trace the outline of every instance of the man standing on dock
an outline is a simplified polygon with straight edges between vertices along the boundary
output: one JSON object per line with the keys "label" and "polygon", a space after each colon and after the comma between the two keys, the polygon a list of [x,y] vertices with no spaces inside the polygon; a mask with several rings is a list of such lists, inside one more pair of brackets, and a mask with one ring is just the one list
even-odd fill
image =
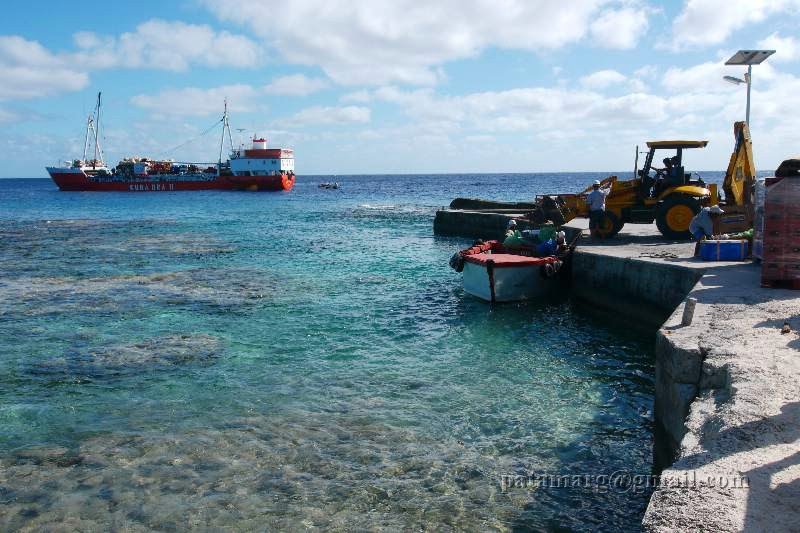
{"label": "man standing on dock", "polygon": [[601,190],[599,181],[594,181],[591,192],[589,192],[586,198],[589,208],[589,226],[591,237],[599,237],[598,230],[604,215],[605,209],[605,200],[610,191],[610,186]]}

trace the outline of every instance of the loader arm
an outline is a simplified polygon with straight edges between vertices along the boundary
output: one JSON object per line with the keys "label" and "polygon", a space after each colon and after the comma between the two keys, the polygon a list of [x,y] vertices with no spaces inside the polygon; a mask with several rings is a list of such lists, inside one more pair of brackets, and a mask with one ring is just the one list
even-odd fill
{"label": "loader arm", "polygon": [[756,172],[752,152],[752,143],[748,126],[745,122],[734,122],[735,147],[730,159],[723,184],[723,188],[727,204],[739,206],[751,204],[751,194],[754,189],[756,177]]}

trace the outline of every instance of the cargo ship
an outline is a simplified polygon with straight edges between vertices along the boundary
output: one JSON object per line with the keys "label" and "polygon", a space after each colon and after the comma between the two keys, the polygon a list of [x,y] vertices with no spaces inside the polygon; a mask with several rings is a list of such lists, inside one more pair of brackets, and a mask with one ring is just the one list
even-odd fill
{"label": "cargo ship", "polygon": [[[83,158],[71,161],[60,167],[47,167],[47,171],[61,191],[102,191],[143,192],[213,190],[290,191],[295,183],[293,150],[282,148],[268,148],[266,138],[253,137],[251,147],[234,149],[228,119],[226,101],[223,115],[219,122],[222,126],[219,157],[217,163],[180,162],[142,157],[129,157],[122,160],[113,168],[109,168],[104,162],[99,140],[99,122],[102,93],[98,93],[97,106],[87,120]],[[230,145],[230,155],[227,161],[221,160],[226,134]],[[93,157],[89,158],[89,149],[93,145]]]}

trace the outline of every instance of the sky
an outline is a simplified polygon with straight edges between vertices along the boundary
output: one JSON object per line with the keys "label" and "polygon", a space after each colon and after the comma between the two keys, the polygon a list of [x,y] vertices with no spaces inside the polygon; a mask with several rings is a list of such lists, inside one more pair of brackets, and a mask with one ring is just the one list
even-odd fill
{"label": "sky", "polygon": [[745,67],[723,64],[738,49],[757,48],[777,50],[766,62],[753,68],[751,128],[757,169],[772,170],[784,159],[800,154],[800,129],[796,125],[800,101],[800,0],[695,0],[660,2],[637,0],[172,0],[127,2],[47,0],[19,5],[0,25],[0,177],[47,177],[44,167],[82,156],[86,118],[102,90],[101,141],[107,163],[132,155],[211,163],[218,159],[221,131],[217,126],[226,98],[235,145],[258,135],[267,137],[271,146],[295,149],[297,175],[418,173],[619,171],[633,168],[636,146],[656,139],[707,139],[710,145],[685,156],[687,170],[724,170],[733,147],[733,121],[745,119],[746,88],[723,81],[723,75],[743,76]]}

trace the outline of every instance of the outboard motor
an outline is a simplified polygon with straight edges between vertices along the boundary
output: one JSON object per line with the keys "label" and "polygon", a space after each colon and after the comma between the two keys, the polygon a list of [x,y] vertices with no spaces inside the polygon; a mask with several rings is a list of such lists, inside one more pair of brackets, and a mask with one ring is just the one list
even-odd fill
{"label": "outboard motor", "polygon": [[449,266],[459,273],[463,271],[465,262],[463,257],[460,252],[455,252],[453,256],[449,259]]}

